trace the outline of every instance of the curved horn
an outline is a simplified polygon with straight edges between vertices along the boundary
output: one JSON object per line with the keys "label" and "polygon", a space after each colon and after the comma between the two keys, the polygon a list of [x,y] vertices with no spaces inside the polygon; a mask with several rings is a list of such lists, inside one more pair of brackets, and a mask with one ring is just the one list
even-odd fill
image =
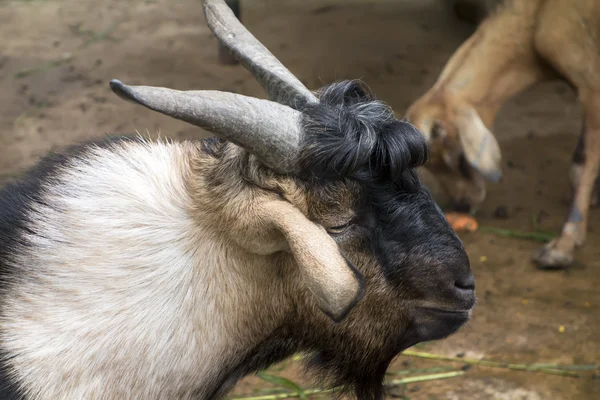
{"label": "curved horn", "polygon": [[115,94],[128,101],[145,106],[150,109],[208,130],[220,137],[242,147],[255,156],[267,166],[279,173],[297,172],[299,145],[301,137],[300,112],[279,104],[266,100],[257,99],[237,94],[218,91],[181,91],[158,87],[142,86],[128,86],[116,79],[110,81],[110,87]]}
{"label": "curved horn", "polygon": [[270,99],[289,106],[297,110],[301,110],[308,104],[318,103],[316,96],[310,91],[262,44],[243,26],[226,3],[222,0],[202,0],[205,17],[210,29],[222,44],[232,51],[246,69],[250,71],[266,91]]}

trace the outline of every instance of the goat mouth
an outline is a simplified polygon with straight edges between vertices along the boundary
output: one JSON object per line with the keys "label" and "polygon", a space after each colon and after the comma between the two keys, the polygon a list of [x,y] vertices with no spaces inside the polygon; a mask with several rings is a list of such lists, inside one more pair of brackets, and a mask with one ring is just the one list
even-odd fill
{"label": "goat mouth", "polygon": [[461,317],[470,318],[472,314],[473,309],[459,310],[452,310],[437,308],[423,307],[423,310],[427,311],[428,313],[432,313],[440,316],[457,317]]}
{"label": "goat mouth", "polygon": [[405,342],[411,345],[426,341],[438,340],[446,338],[456,332],[470,320],[473,309],[458,309],[421,306],[415,309],[416,312],[412,327],[411,332]]}

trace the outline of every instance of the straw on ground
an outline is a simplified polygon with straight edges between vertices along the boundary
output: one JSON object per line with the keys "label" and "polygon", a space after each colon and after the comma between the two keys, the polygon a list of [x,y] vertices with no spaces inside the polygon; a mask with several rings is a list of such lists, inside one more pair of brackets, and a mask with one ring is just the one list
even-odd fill
{"label": "straw on ground", "polygon": [[[413,383],[436,380],[447,379],[463,375],[465,372],[461,370],[442,373],[432,374],[409,377],[401,379],[386,381],[386,385],[391,386],[396,386]],[[229,400],[271,400],[284,399],[297,398],[301,397],[301,392],[295,391],[297,392],[292,392],[268,395],[249,397],[237,397]],[[303,390],[302,392],[305,396],[309,396],[319,394],[324,394],[333,392],[337,389],[332,389],[325,390],[317,389],[311,389]]]}

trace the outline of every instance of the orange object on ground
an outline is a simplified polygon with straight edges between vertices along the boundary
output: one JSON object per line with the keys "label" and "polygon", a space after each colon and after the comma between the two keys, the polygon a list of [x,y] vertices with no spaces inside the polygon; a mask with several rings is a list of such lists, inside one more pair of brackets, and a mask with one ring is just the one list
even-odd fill
{"label": "orange object on ground", "polygon": [[468,214],[451,212],[445,214],[447,220],[453,229],[458,232],[460,231],[475,232],[478,228],[478,223],[476,219],[472,216]]}

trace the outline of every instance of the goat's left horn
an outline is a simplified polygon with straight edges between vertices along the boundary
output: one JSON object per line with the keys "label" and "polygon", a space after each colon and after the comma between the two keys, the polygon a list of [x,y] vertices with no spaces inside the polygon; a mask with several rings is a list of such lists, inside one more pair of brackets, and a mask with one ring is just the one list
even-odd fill
{"label": "goat's left horn", "polygon": [[250,71],[266,91],[270,99],[279,103],[287,105],[297,110],[302,110],[306,105],[319,103],[317,97],[310,91],[255,37],[250,33],[236,17],[226,3],[222,0],[202,0],[203,8],[208,25],[217,39],[237,57],[245,68]]}
{"label": "goat's left horn", "polygon": [[112,80],[109,85],[113,92],[125,100],[142,105],[150,109],[208,130],[218,136],[244,148],[276,172],[285,174],[297,171],[298,163],[299,145],[301,138],[300,112],[286,106],[267,100],[253,98],[237,94],[218,91],[181,91],[158,87],[142,86],[128,86],[117,80]]}

